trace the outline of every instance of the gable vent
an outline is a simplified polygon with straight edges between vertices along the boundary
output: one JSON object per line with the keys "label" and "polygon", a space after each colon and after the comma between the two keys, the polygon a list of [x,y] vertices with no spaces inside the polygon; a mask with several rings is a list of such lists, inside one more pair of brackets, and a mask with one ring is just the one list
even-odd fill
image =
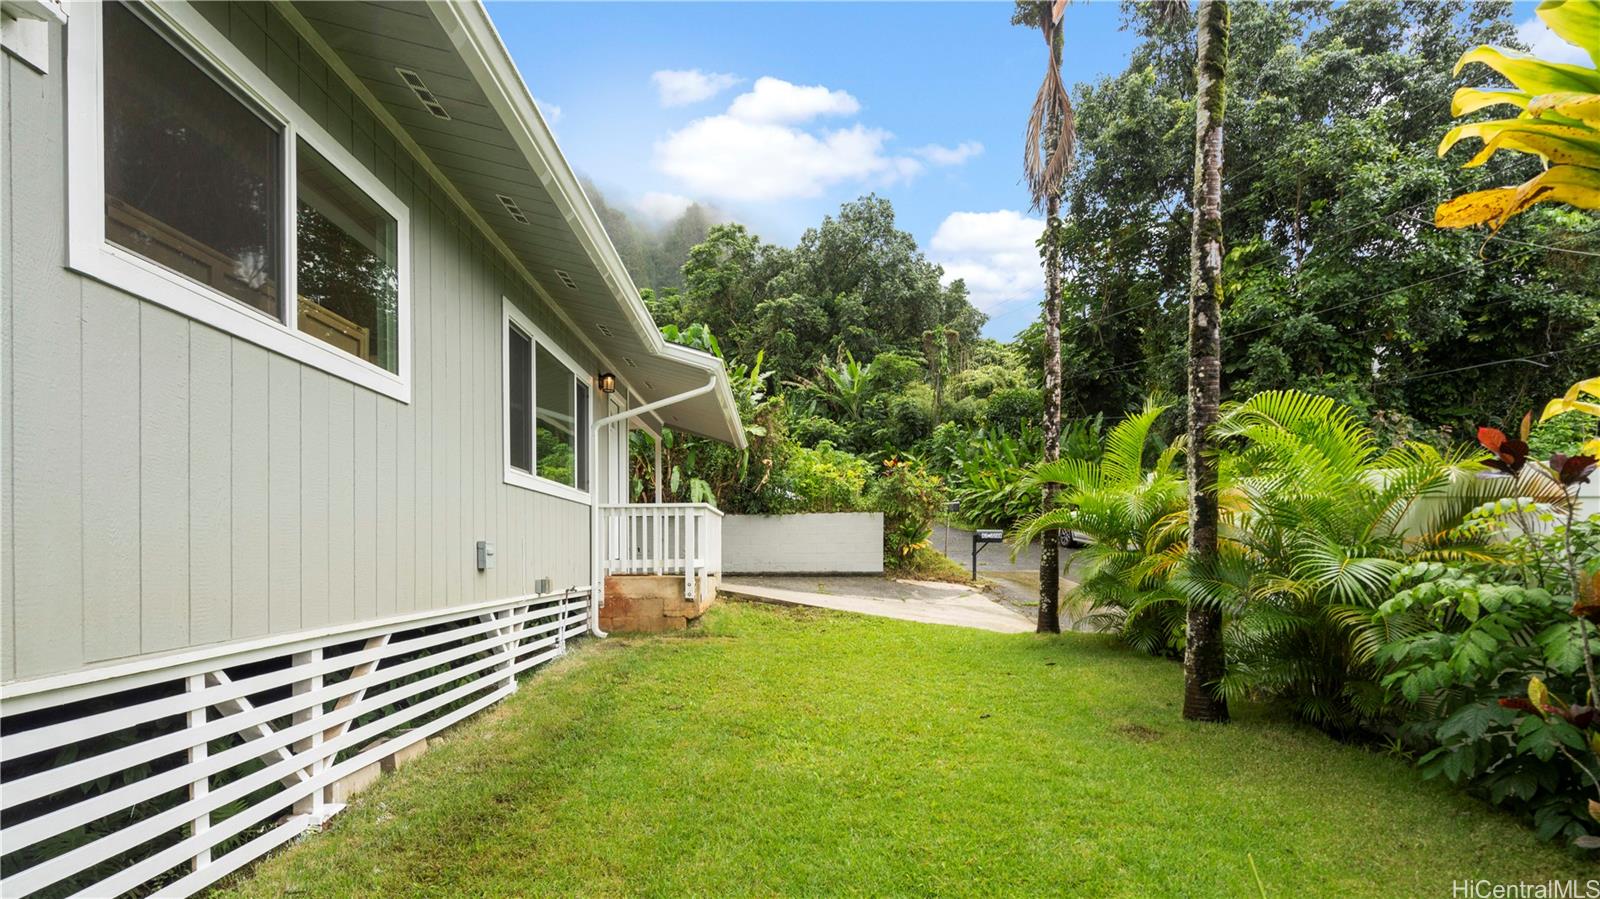
{"label": "gable vent", "polygon": [[444,120],[451,120],[451,116],[435,95],[426,85],[418,74],[412,70],[396,67],[395,71],[412,91],[426,110],[437,118]]}
{"label": "gable vent", "polygon": [[556,269],[554,272],[564,285],[570,289],[574,290],[578,290],[578,285],[572,275],[563,270]]}
{"label": "gable vent", "polygon": [[506,195],[496,194],[498,200],[513,220],[525,225],[530,224],[529,220],[520,208],[516,201]]}

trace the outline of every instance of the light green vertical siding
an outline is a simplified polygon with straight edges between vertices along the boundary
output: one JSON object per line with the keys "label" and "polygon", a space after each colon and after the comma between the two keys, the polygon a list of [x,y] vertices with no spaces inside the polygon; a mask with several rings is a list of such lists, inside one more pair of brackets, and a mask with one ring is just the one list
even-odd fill
{"label": "light green vertical siding", "polygon": [[[4,292],[3,413],[4,516],[0,680],[31,678],[156,653],[530,593],[537,578],[548,577],[557,588],[588,582],[589,507],[502,483],[501,297],[509,296],[568,353],[593,370],[594,359],[514,273],[440,188],[268,4],[199,4],[203,14],[406,203],[411,215],[412,401],[399,403],[65,269],[64,57],[60,27],[51,35],[60,65],[41,76],[8,55],[0,57],[3,97]],[[478,573],[473,545],[483,538],[497,544],[498,567]]]}

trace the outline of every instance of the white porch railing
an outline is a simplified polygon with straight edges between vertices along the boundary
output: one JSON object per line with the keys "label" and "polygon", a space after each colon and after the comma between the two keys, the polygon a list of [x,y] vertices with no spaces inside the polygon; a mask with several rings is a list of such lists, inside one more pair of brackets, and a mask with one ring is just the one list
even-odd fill
{"label": "white porch railing", "polygon": [[606,574],[630,574],[683,575],[685,584],[685,598],[694,597],[697,578],[720,579],[722,563],[722,512],[706,503],[665,503],[661,504],[605,504],[601,506],[601,526],[603,567]]}

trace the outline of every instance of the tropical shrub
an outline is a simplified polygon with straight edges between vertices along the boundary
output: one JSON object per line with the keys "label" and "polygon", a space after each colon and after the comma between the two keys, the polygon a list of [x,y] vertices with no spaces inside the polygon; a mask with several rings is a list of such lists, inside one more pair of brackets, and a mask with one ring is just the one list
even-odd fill
{"label": "tropical shrub", "polygon": [[[923,459],[945,478],[951,498],[960,502],[959,518],[976,527],[1007,527],[1040,511],[1043,496],[1038,484],[1030,481],[1030,468],[1043,452],[1043,434],[1037,425],[1027,420],[1011,432],[990,425],[969,429],[948,422],[939,426],[923,447]],[[1099,455],[1102,424],[1099,416],[1064,423],[1061,438],[1062,458],[1093,459]]]}
{"label": "tropical shrub", "polygon": [[804,446],[815,446],[824,441],[837,446],[842,445],[848,438],[848,433],[844,426],[829,418],[808,414],[795,416],[789,425],[789,432],[792,439],[797,443]]}
{"label": "tropical shrub", "polygon": [[989,397],[983,413],[985,423],[990,427],[1012,433],[1020,433],[1024,428],[1037,426],[1041,419],[1043,411],[1043,396],[1041,390],[1030,388],[1005,388],[994,392]]}
{"label": "tropical shrub", "polygon": [[1106,434],[1096,458],[1069,458],[1032,467],[1025,481],[1035,489],[1048,482],[1058,486],[1059,508],[1046,512],[1034,512],[1020,519],[1010,535],[1013,546],[1029,543],[1047,530],[1070,530],[1090,537],[1089,544],[1079,552],[1079,586],[1074,593],[1090,610],[1083,620],[1102,629],[1116,631],[1129,644],[1149,653],[1174,655],[1181,651],[1184,615],[1181,595],[1171,588],[1170,577],[1184,550],[1186,495],[1177,460],[1184,444],[1180,439],[1151,457],[1152,430],[1169,406],[1149,400],[1140,411],[1115,424]]}
{"label": "tropical shrub", "polygon": [[1042,453],[1043,441],[1042,432],[1036,427],[1023,427],[1017,435],[985,428],[964,433],[948,462],[951,497],[960,503],[959,514],[962,520],[977,527],[1006,527],[1018,519],[1038,513],[1042,500],[1041,490],[1027,479],[1027,469]]}
{"label": "tropical shrub", "polygon": [[871,362],[861,363],[847,350],[841,350],[836,362],[819,362],[813,378],[801,378],[792,384],[811,415],[824,414],[846,424],[861,420],[872,387],[873,367]]}
{"label": "tropical shrub", "polygon": [[1528,479],[1480,479],[1470,450],[1441,451],[1424,443],[1406,443],[1380,453],[1373,432],[1346,408],[1328,399],[1292,392],[1267,392],[1226,408],[1217,428],[1219,439],[1235,447],[1226,466],[1226,546],[1215,572],[1184,572],[1180,588],[1190,601],[1216,602],[1236,611],[1227,634],[1231,664],[1222,688],[1234,696],[1267,696],[1285,700],[1298,717],[1336,732],[1349,733],[1374,727],[1388,712],[1371,655],[1385,633],[1373,624],[1373,611],[1390,596],[1390,580],[1405,566],[1418,561],[1493,560],[1497,554],[1484,533],[1460,527],[1469,512],[1486,501],[1523,493],[1555,501],[1560,495]]}
{"label": "tropical shrub", "polygon": [[789,452],[781,481],[791,495],[789,503],[771,510],[775,513],[792,512],[846,512],[860,510],[864,505],[863,491],[870,473],[870,463],[849,453],[836,449],[830,442],[824,441],[813,447],[795,446]]}
{"label": "tropical shrub", "polygon": [[1065,462],[1039,468],[1035,476],[1061,485],[1064,508],[1029,520],[1018,535],[1027,537],[1050,527],[1075,529],[1094,538],[1083,554],[1081,591],[1102,619],[1118,627],[1127,641],[1149,651],[1174,653],[1181,648],[1186,603],[1218,604],[1225,612],[1229,667],[1221,687],[1233,700],[1255,697],[1282,701],[1299,717],[1333,732],[1351,733],[1377,726],[1389,712],[1373,654],[1388,636],[1374,616],[1396,574],[1414,561],[1495,560],[1500,553],[1483,531],[1460,528],[1468,512],[1485,502],[1518,494],[1560,503],[1565,495],[1534,477],[1481,479],[1472,453],[1409,443],[1380,453],[1373,430],[1332,399],[1291,391],[1273,391],[1225,406],[1219,424],[1222,540],[1217,565],[1197,571],[1187,558],[1186,492],[1174,459],[1181,446],[1169,447],[1150,468],[1144,465],[1146,440],[1163,407],[1152,405],[1111,429],[1100,463]]}
{"label": "tropical shrub", "polygon": [[933,521],[943,501],[940,479],[915,462],[897,459],[886,459],[883,463],[883,470],[873,483],[870,494],[873,507],[884,514],[884,550],[886,564],[891,567],[908,560],[917,552],[927,547]]}
{"label": "tropical shrub", "polygon": [[[1582,840],[1581,845],[1600,846],[1600,827],[1587,805],[1600,794],[1600,725],[1585,668],[1586,645],[1600,648],[1600,629],[1572,613],[1573,598],[1565,593],[1566,576],[1558,563],[1570,536],[1584,568],[1592,572],[1600,563],[1600,515],[1541,537],[1517,536],[1510,541],[1512,565],[1428,562],[1405,566],[1391,580],[1397,593],[1378,608],[1379,618],[1394,638],[1379,648],[1374,659],[1387,672],[1382,683],[1408,720],[1399,732],[1401,743],[1419,745],[1422,774],[1467,786],[1491,803],[1531,817],[1540,837]],[[1514,533],[1504,518],[1510,503],[1491,507],[1484,520],[1501,533]]]}
{"label": "tropical shrub", "polygon": [[1471,192],[1438,206],[1435,218],[1439,227],[1463,227],[1487,223],[1496,232],[1513,217],[1538,203],[1554,201],[1585,209],[1600,209],[1600,70],[1600,5],[1588,0],[1544,0],[1536,13],[1557,36],[1587,52],[1596,66],[1549,62],[1493,46],[1480,46],[1461,56],[1455,72],[1472,63],[1484,64],[1512,83],[1515,88],[1460,88],[1452,99],[1452,115],[1461,116],[1490,106],[1511,105],[1523,110],[1517,117],[1457,125],[1448,132],[1439,147],[1440,157],[1463,138],[1474,137],[1483,141],[1483,147],[1465,166],[1482,166],[1500,149],[1536,155],[1545,163],[1541,172],[1521,185]]}

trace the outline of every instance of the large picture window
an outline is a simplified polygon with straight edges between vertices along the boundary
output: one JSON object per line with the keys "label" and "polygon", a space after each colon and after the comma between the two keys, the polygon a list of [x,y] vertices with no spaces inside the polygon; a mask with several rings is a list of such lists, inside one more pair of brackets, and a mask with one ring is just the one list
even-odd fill
{"label": "large picture window", "polygon": [[589,383],[579,367],[539,333],[532,323],[508,300],[505,304],[504,364],[506,373],[506,482],[562,495],[586,493],[589,489],[588,454],[590,411]]}
{"label": "large picture window", "polygon": [[70,264],[80,271],[263,346],[404,401],[409,401],[408,250],[409,216],[403,204],[201,16],[185,5],[109,2],[84,6],[68,30],[69,55],[98,55],[99,65],[69,64],[69,109],[84,110],[68,119]]}
{"label": "large picture window", "polygon": [[283,264],[280,204],[282,196],[281,131],[204,72],[121,2],[104,6],[105,82],[105,227],[108,240],[276,318],[280,316],[280,292]]}

